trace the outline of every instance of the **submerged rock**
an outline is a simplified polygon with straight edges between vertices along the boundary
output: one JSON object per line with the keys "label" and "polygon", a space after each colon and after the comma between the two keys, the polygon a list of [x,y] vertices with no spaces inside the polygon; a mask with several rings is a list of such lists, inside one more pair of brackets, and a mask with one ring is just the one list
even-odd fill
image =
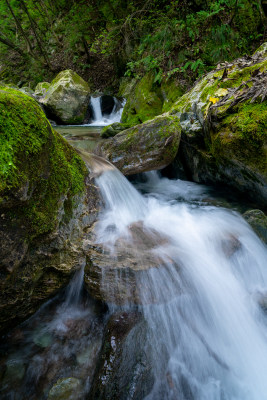
{"label": "submerged rock", "polygon": [[107,326],[99,361],[88,400],[124,400],[129,399],[136,400],[143,399],[151,390],[153,386],[154,380],[152,369],[152,350],[147,338],[147,325],[142,315],[136,312],[131,311],[129,312],[119,312],[111,316]]}
{"label": "submerged rock", "polygon": [[217,70],[211,72],[203,78],[187,93],[178,100],[172,108],[170,114],[175,115],[180,119],[182,130],[181,150],[179,154],[186,170],[194,181],[206,183],[221,183],[233,187],[260,204],[266,204],[267,196],[267,171],[266,167],[267,151],[267,94],[266,90],[267,80],[267,59],[264,51],[259,51],[252,56],[236,60],[231,63],[225,63],[218,66]]}
{"label": "submerged rock", "polygon": [[52,129],[41,108],[35,100],[19,91],[1,87],[0,92],[0,258],[0,331],[25,319],[37,310],[39,306],[67,283],[75,270],[85,262],[85,257],[78,245],[85,227],[89,227],[96,219],[99,199],[97,189],[88,179],[88,171],[80,157],[62,137]]}
{"label": "submerged rock", "polygon": [[48,400],[76,400],[81,399],[83,398],[83,394],[82,385],[79,379],[72,377],[67,378],[59,379],[54,385],[50,391],[48,395]]}
{"label": "submerged rock", "polygon": [[83,80],[78,74],[71,70],[66,70],[59,73],[51,83],[46,93],[39,101],[44,106],[48,116],[50,118],[58,123],[69,124],[78,124],[82,123],[85,117],[89,101],[90,93],[90,89],[88,83]]}
{"label": "submerged rock", "polygon": [[267,244],[267,216],[260,210],[249,210],[243,214],[243,216],[247,222],[251,225],[253,229],[260,238]]}
{"label": "submerged rock", "polygon": [[[88,238],[84,240],[84,250],[88,251],[84,277],[86,289],[92,297],[105,302],[121,305],[129,303],[132,304],[153,303],[160,301],[165,301],[161,294],[151,291],[150,282],[150,270],[160,268],[164,268],[164,262],[161,255],[157,250],[159,247],[168,244],[168,238],[161,235],[154,230],[144,229],[142,222],[131,224],[128,229],[128,234],[123,237],[117,239],[112,250],[107,246],[97,243],[93,228],[88,234]],[[168,263],[174,263],[169,256]]]}
{"label": "submerged rock", "polygon": [[160,169],[165,167],[172,162],[177,153],[180,141],[180,134],[181,130],[178,118],[164,115],[156,118],[143,124],[128,129],[118,134],[112,139],[108,139],[100,145],[96,151],[113,163],[123,174],[128,175],[134,174],[151,170]]}

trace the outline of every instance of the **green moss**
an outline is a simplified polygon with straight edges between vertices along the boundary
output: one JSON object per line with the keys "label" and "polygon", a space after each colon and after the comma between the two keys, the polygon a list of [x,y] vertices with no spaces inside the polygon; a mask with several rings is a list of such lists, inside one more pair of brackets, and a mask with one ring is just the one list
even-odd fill
{"label": "green moss", "polygon": [[57,132],[53,131],[42,110],[35,100],[15,90],[1,88],[0,94],[0,206],[10,202],[16,196],[20,201],[20,207],[16,208],[17,216],[27,228],[31,237],[53,230],[58,222],[58,213],[65,199],[69,199],[70,203],[74,195],[84,190],[84,179],[87,172],[85,165],[79,156]]}
{"label": "green moss", "polygon": [[166,112],[170,110],[173,104],[184,94],[185,90],[185,89],[180,83],[170,79],[166,80],[161,83],[161,90],[164,101],[162,109],[162,112]]}
{"label": "green moss", "polygon": [[257,146],[258,142],[267,141],[267,111],[266,102],[260,103],[250,103],[248,102],[241,105],[237,108],[237,112],[233,115],[230,115],[226,117],[223,123],[225,126],[229,125],[232,131],[240,138],[246,139],[252,145]]}
{"label": "green moss", "polygon": [[129,96],[123,111],[121,121],[124,123],[128,123],[133,126],[151,119],[158,115],[162,112],[162,100],[159,89],[153,83],[153,74],[147,74],[138,82],[134,88]]}

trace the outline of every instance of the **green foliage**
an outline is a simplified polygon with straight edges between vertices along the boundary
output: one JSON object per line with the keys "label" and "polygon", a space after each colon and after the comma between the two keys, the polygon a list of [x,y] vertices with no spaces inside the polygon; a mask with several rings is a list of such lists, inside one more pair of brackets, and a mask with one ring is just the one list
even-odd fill
{"label": "green foliage", "polygon": [[[154,83],[161,83],[165,77],[176,76],[191,82],[220,61],[230,60],[242,54],[251,52],[259,43],[264,32],[264,14],[259,1],[253,0],[211,0],[194,2],[174,0],[170,2],[153,0],[147,2],[118,0],[83,1],[49,0],[36,1],[32,0],[23,1],[13,0],[5,0],[0,3],[0,59],[2,67],[0,79],[10,80],[12,75],[22,85],[26,81],[33,81],[34,87],[39,81],[48,80],[61,69],[73,69],[94,81],[93,73],[95,65],[102,64],[104,69],[107,63],[113,66],[120,79],[122,75],[139,78],[149,72],[154,73]],[[5,43],[7,37],[11,45]],[[109,78],[114,82],[114,77]]]}

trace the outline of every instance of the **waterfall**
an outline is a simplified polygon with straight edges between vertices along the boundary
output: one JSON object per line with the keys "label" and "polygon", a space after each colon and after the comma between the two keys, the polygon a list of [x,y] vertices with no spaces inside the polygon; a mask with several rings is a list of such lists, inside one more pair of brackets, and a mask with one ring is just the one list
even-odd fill
{"label": "waterfall", "polygon": [[102,121],[103,117],[101,109],[101,105],[100,103],[101,97],[91,97],[90,103],[91,103],[93,114],[94,120],[95,122],[100,121]]}
{"label": "waterfall", "polygon": [[105,126],[116,122],[120,122],[123,109],[124,105],[125,105],[125,101],[124,100],[121,104],[115,97],[113,97],[114,105],[112,110],[110,114],[108,114],[102,113],[101,106],[101,96],[97,97],[91,97],[91,98],[90,102],[93,114],[93,119],[91,123],[90,124],[86,124],[84,125],[95,126]]}
{"label": "waterfall", "polygon": [[[140,307],[149,326],[149,341],[153,349],[153,370],[155,381],[152,391],[147,396],[145,400],[267,400],[267,320],[259,304],[267,292],[267,254],[266,247],[258,238],[238,213],[213,206],[205,205],[201,200],[205,195],[207,189],[189,182],[171,181],[150,173],[148,182],[139,186],[148,194],[142,196],[117,170],[108,170],[98,177],[97,181],[106,205],[100,217],[96,231],[98,242],[107,243],[110,247],[121,237],[131,246],[132,237],[129,233],[129,226],[135,222],[141,222],[144,230],[156,232],[167,240],[159,241],[158,247],[150,250],[158,256],[159,262],[156,268],[147,269],[142,276],[142,280],[137,282],[141,295],[141,303]],[[153,297],[157,302],[150,302]]]}

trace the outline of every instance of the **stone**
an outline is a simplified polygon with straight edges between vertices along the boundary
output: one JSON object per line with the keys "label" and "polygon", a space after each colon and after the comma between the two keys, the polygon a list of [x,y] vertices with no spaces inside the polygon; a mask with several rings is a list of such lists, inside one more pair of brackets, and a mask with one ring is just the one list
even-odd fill
{"label": "stone", "polygon": [[76,378],[70,377],[67,378],[59,379],[53,386],[49,392],[48,396],[48,400],[78,400],[83,398],[82,393],[82,386],[80,380]]}
{"label": "stone", "polygon": [[249,223],[255,232],[261,239],[263,242],[267,244],[267,217],[264,213],[263,211],[259,210],[255,209],[257,210],[250,210],[246,211],[243,215],[244,219]]}
{"label": "stone", "polygon": [[[89,231],[87,236],[84,241],[84,249],[87,255],[84,279],[85,287],[90,295],[94,298],[101,301],[119,305],[128,304],[135,304],[152,303],[163,301],[162,295],[151,291],[149,284],[150,271],[159,268],[164,268],[165,256],[164,260],[156,251],[160,246],[168,244],[168,238],[153,230],[144,229],[142,222],[138,222],[128,226],[128,235],[117,239],[112,250],[101,244],[97,243],[94,231],[94,227]],[[175,264],[169,257],[168,262]]]}
{"label": "stone", "polygon": [[67,124],[81,124],[85,118],[86,112],[88,107],[90,95],[90,89],[88,83],[83,80],[78,74],[71,70],[67,70],[60,72],[52,82],[44,96],[38,100],[45,108],[47,116],[58,123]]}
{"label": "stone", "polygon": [[114,138],[108,139],[100,144],[95,151],[103,157],[108,159],[111,162],[125,175],[129,175],[147,171],[160,169],[165,167],[173,161],[177,153],[180,141],[180,136],[181,130],[179,120],[175,117],[163,115],[145,123],[125,130],[117,134]]}
{"label": "stone", "polygon": [[152,350],[147,339],[147,325],[142,315],[137,312],[131,311],[127,312],[118,312],[112,315],[109,320],[107,325],[103,344],[98,365],[89,395],[88,400],[119,400],[134,399],[132,400],[144,399],[150,392],[153,386],[154,380],[152,369]]}
{"label": "stone", "polygon": [[67,284],[70,278],[85,262],[85,257],[80,246],[85,227],[89,228],[96,220],[100,201],[98,191],[88,176],[88,170],[78,154],[58,133],[53,130],[41,108],[35,100],[19,91],[5,87],[0,87],[0,332],[5,331],[32,315],[40,306]]}
{"label": "stone", "polygon": [[40,97],[45,95],[51,84],[52,83],[46,82],[39,82],[35,88],[34,95],[36,96],[40,96]]}

